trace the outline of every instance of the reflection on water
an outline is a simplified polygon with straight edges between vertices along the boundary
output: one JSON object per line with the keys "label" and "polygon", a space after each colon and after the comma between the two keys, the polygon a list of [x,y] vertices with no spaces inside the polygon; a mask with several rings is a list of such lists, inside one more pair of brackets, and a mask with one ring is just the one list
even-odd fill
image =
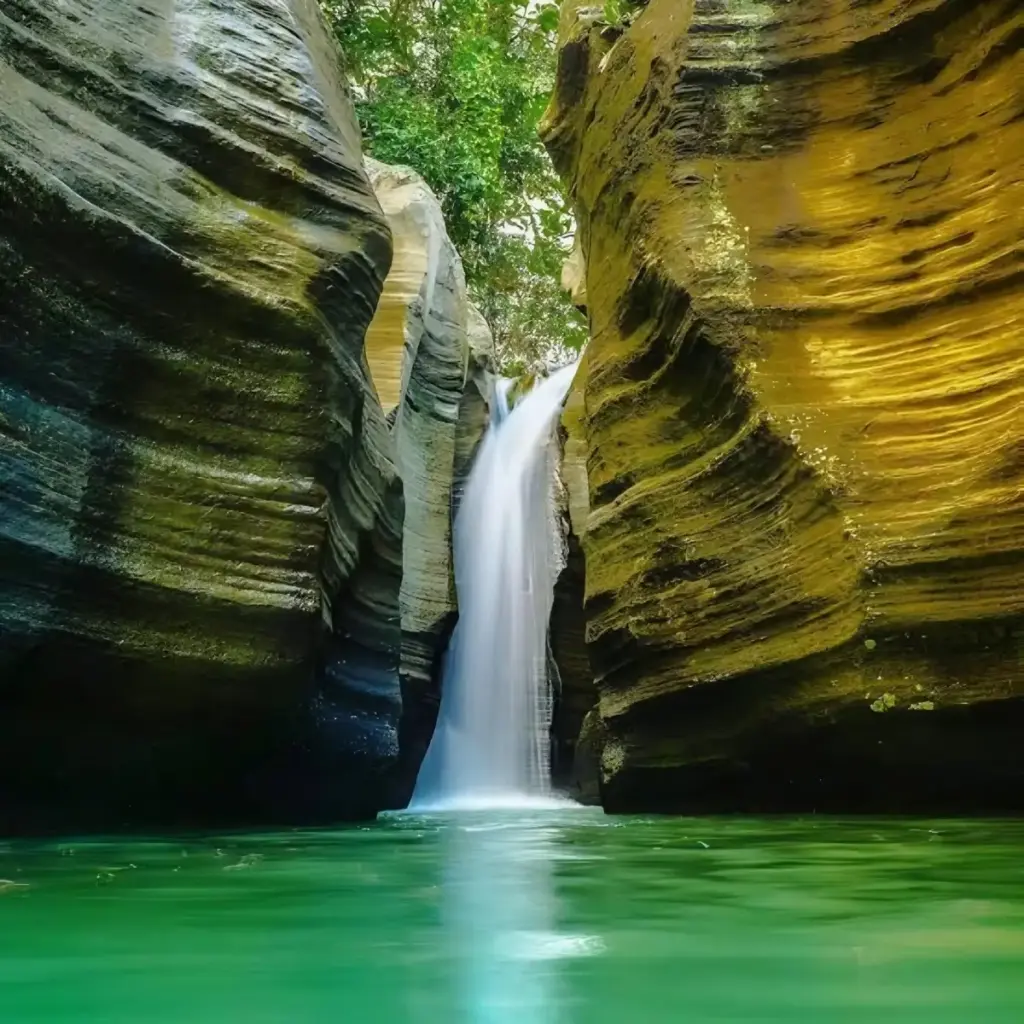
{"label": "reflection on water", "polygon": [[442,915],[446,944],[455,969],[460,1018],[470,1024],[560,1024],[559,1006],[565,1000],[559,984],[559,960],[593,955],[602,949],[599,937],[560,932],[554,873],[559,857],[557,824],[544,820],[543,812],[520,811],[513,820],[495,821],[485,813],[453,815],[445,820],[441,834],[443,873]]}
{"label": "reflection on water", "polygon": [[557,978],[541,957],[554,936],[554,900],[550,830],[539,828],[528,830],[508,824],[490,824],[466,814],[467,821],[453,820],[442,834],[444,873],[442,910],[446,941],[452,958],[458,966],[458,987],[463,1019],[471,1024],[510,1024],[528,1020],[540,1024],[557,1024]]}
{"label": "reflection on water", "polygon": [[1023,1024],[1024,1011],[1024,824],[1009,822],[613,819],[586,810],[509,811],[437,816],[408,815],[344,831],[133,841],[0,844],[0,1023],[24,1024],[476,1024]]}

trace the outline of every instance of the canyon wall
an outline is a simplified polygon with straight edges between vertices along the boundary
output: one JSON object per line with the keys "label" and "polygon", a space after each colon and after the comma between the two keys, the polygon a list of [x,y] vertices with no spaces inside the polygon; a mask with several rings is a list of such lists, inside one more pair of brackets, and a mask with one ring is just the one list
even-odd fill
{"label": "canyon wall", "polygon": [[559,510],[564,536],[564,563],[555,581],[549,634],[556,684],[552,730],[554,745],[554,782],[574,799],[586,803],[597,803],[596,768],[593,762],[592,744],[580,743],[585,718],[594,708],[597,697],[586,638],[586,617],[584,611],[586,580],[586,565],[581,540],[586,531],[589,512],[588,481],[586,467],[586,440],[583,428],[584,398],[587,358],[585,353],[581,358],[572,386],[565,400],[558,433],[560,492]]}
{"label": "canyon wall", "polygon": [[[228,7],[205,0],[160,4],[145,0],[9,0],[0,12],[0,494],[0,830],[356,816],[372,813],[389,800],[397,761],[402,673],[422,672],[453,608],[446,526],[465,381],[472,377],[465,326],[403,339],[385,372],[363,341],[392,258],[391,232],[364,169],[351,103],[313,0],[243,0]],[[438,562],[402,575],[413,555],[402,539],[407,517]],[[457,288],[461,273],[454,259],[438,278]],[[430,444],[416,448],[419,429],[430,431]]]}
{"label": "canyon wall", "polygon": [[452,554],[452,521],[472,459],[486,426],[494,347],[488,326],[469,301],[461,261],[446,231],[440,203],[421,177],[410,169],[367,161],[370,178],[392,230],[395,257],[375,316],[367,333],[366,348],[373,381],[388,418],[395,447],[396,464],[405,493],[399,601],[401,636],[400,673],[403,708],[399,735],[400,759],[390,803],[404,808],[434,727],[440,700],[440,660],[455,622],[457,611]]}
{"label": "canyon wall", "polygon": [[564,422],[585,470],[589,503],[575,502],[585,566],[585,640],[599,700],[583,731],[587,755],[599,758],[600,796],[608,809],[1019,810],[1024,804],[1024,278],[1020,257],[1024,224],[1024,12],[1015,0],[807,0],[649,0],[622,25],[607,25],[598,7],[563,3],[558,83],[542,131],[575,203],[580,250],[566,277],[588,307],[592,341]]}

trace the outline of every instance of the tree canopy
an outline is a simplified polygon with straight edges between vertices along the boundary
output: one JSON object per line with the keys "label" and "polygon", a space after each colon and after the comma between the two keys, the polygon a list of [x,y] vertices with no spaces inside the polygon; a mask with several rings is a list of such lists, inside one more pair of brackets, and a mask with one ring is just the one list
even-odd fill
{"label": "tree canopy", "polygon": [[493,329],[499,365],[512,372],[538,359],[565,360],[586,341],[586,322],[560,289],[560,271],[571,245],[573,223],[562,189],[536,132],[553,84],[558,13],[556,5],[528,0],[321,0],[357,91],[357,108],[368,152],[381,161],[410,166],[420,173],[440,197],[451,237],[462,257],[470,292]]}

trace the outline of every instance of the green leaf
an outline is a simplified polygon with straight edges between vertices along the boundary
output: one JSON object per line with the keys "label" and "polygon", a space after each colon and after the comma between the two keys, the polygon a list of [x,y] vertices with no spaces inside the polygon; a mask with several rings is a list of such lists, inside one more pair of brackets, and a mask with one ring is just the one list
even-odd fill
{"label": "green leaf", "polygon": [[536,21],[539,28],[544,32],[553,32],[557,30],[559,22],[559,11],[557,6],[553,5],[549,5],[540,9],[536,17]]}

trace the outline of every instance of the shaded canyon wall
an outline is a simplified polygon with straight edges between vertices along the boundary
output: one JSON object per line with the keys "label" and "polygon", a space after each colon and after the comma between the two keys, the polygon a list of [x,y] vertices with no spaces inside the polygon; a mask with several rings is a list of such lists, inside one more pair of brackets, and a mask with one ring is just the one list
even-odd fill
{"label": "shaded canyon wall", "polygon": [[1024,11],[1015,0],[823,1],[649,0],[624,27],[604,24],[598,9],[569,0],[563,5],[558,85],[544,124],[545,142],[572,192],[581,250],[566,274],[588,308],[592,339],[563,423],[585,468],[589,507],[577,502],[585,570],[585,641],[600,700],[583,736],[605,807],[616,809],[1020,809],[1024,804],[1024,285],[1020,250],[1024,227]]}
{"label": "shaded canyon wall", "polygon": [[[463,323],[391,351],[391,376],[409,378],[390,393],[363,344],[392,255],[391,232],[364,169],[351,104],[313,0],[153,3],[148,0],[9,0],[0,12],[0,493],[0,829],[328,817],[370,814],[389,800],[397,762],[401,674],[424,663],[452,607],[445,526],[457,445],[472,446],[462,383],[478,386]],[[403,574],[406,517],[440,560],[431,573]],[[386,415],[400,395],[411,411]],[[434,432],[417,448],[419,427]]]}

